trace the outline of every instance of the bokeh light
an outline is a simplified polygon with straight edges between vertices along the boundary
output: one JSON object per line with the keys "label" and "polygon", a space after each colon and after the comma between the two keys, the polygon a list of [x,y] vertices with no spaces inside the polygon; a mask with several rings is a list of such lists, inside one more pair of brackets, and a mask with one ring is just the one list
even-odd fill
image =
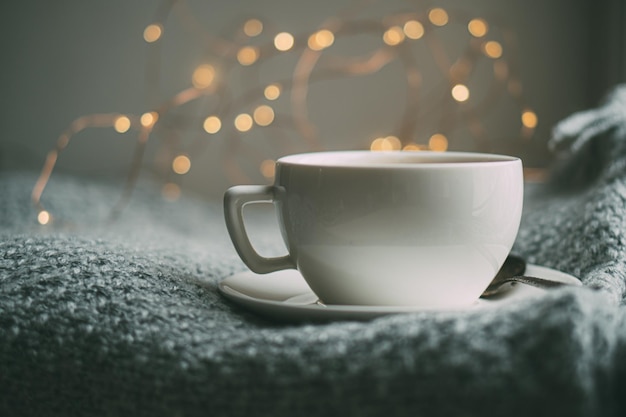
{"label": "bokeh light", "polygon": [[385,31],[383,35],[383,39],[384,43],[390,46],[394,46],[400,44],[405,38],[404,32],[400,26],[394,26]]}
{"label": "bokeh light", "polygon": [[381,137],[377,138],[371,143],[370,148],[371,151],[392,151],[401,149],[401,141],[395,136],[389,136],[385,137]]}
{"label": "bokeh light", "polygon": [[281,89],[279,85],[277,84],[269,84],[264,90],[264,96],[269,100],[274,100],[278,99],[281,93]]}
{"label": "bokeh light", "polygon": [[438,151],[442,152],[447,150],[448,148],[448,140],[446,136],[440,133],[438,133],[431,136],[428,143],[429,147],[432,151]]}
{"label": "bokeh light", "polygon": [[295,41],[293,35],[287,32],[281,32],[275,36],[274,40],[274,44],[277,50],[282,51],[286,51],[290,50],[293,46]]}
{"label": "bokeh light", "polygon": [[424,34],[424,29],[423,25],[419,21],[413,20],[408,20],[404,25],[403,30],[406,36],[407,37],[414,40],[420,39]]}
{"label": "bokeh light", "polygon": [[263,29],[263,24],[260,20],[256,19],[253,18],[248,20],[244,23],[243,30],[246,35],[250,37],[254,37],[259,35],[262,33]]}
{"label": "bokeh light", "polygon": [[413,143],[409,143],[402,148],[403,151],[420,151],[421,149],[421,147],[417,144]]}
{"label": "bokeh light", "polygon": [[210,134],[214,134],[218,132],[221,128],[222,123],[219,117],[213,115],[206,118],[203,124],[203,127],[206,132]]}
{"label": "bokeh light", "polygon": [[260,165],[260,171],[263,176],[268,179],[273,179],[275,175],[275,161],[267,159],[268,160],[263,160]]}
{"label": "bokeh light", "polygon": [[500,43],[496,41],[487,41],[483,46],[483,51],[486,56],[496,59],[501,57],[503,52],[502,47]]}
{"label": "bokeh light", "polygon": [[192,82],[195,88],[199,89],[203,89],[208,88],[212,84],[215,77],[215,70],[213,66],[209,64],[202,64],[196,68],[193,74],[192,78]]}
{"label": "bokeh light", "polygon": [[241,132],[246,132],[250,130],[253,126],[253,121],[252,117],[248,114],[247,113],[243,113],[241,114],[240,114],[235,118],[234,123],[236,129]]}
{"label": "bokeh light", "polygon": [[51,217],[48,211],[44,210],[41,210],[38,214],[37,218],[38,222],[42,225],[44,225],[48,224],[51,218]]}
{"label": "bokeh light", "polygon": [[444,9],[440,8],[434,8],[429,11],[428,17],[431,23],[436,26],[443,26],[447,24],[449,20],[448,13]]}
{"label": "bokeh light", "polygon": [[156,112],[147,112],[143,114],[142,114],[140,118],[140,122],[143,127],[152,127],[158,120],[158,113]]}
{"label": "bokeh light", "polygon": [[322,50],[331,46],[334,42],[335,38],[333,33],[329,30],[323,29],[312,34],[308,39],[308,47],[313,50],[317,51]]}
{"label": "bokeh light", "polygon": [[468,87],[462,84],[457,84],[452,88],[451,93],[452,96],[456,101],[461,102],[467,101],[469,99],[470,93]]}
{"label": "bokeh light", "polygon": [[117,117],[114,122],[114,129],[119,133],[123,133],[127,132],[130,128],[131,127],[131,123],[130,119],[126,116],[122,115]]}
{"label": "bokeh light", "polygon": [[259,52],[258,48],[251,46],[245,46],[240,49],[237,54],[237,59],[240,64],[244,66],[248,66],[254,64],[258,60],[259,56]]}
{"label": "bokeh light", "polygon": [[525,110],[522,114],[521,119],[524,126],[531,129],[535,128],[537,126],[538,120],[536,113],[530,110]]}
{"label": "bokeh light", "polygon": [[488,25],[483,19],[477,18],[471,20],[468,24],[468,29],[471,34],[476,37],[482,37],[486,35],[488,31]]}
{"label": "bokeh light", "polygon": [[265,105],[260,105],[254,110],[253,115],[254,121],[260,126],[268,126],[273,122],[275,115],[273,110],[271,106]]}
{"label": "bokeh light", "polygon": [[191,166],[191,162],[188,156],[184,155],[179,155],[172,161],[172,169],[176,174],[183,175],[189,172]]}
{"label": "bokeh light", "polygon": [[145,41],[149,43],[153,43],[160,39],[163,33],[163,28],[159,23],[154,23],[149,25],[144,29],[143,36]]}

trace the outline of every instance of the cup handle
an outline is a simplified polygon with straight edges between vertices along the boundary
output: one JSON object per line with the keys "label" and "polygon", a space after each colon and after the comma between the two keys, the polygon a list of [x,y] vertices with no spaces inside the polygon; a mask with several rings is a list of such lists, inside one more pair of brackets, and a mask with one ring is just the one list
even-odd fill
{"label": "cup handle", "polygon": [[224,212],[226,225],[231,239],[237,252],[242,260],[253,272],[263,274],[285,269],[295,269],[296,265],[290,254],[283,256],[270,258],[264,257],[258,254],[252,245],[246,232],[243,219],[243,209],[245,205],[250,203],[273,202],[275,199],[276,188],[272,186],[246,185],[240,185],[229,188],[224,195]]}

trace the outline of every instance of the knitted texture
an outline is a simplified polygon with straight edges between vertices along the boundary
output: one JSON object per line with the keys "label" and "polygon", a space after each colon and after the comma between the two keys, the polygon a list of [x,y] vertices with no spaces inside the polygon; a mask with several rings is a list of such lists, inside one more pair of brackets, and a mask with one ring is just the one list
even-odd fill
{"label": "knitted texture", "polygon": [[[148,184],[138,189],[129,207],[115,223],[100,222],[119,191],[106,183],[56,176],[44,196],[58,226],[40,227],[28,199],[35,176],[22,173],[2,174],[0,181],[0,415],[179,416],[483,416],[626,415],[626,255],[626,174],[623,170],[626,115],[622,100],[622,118],[613,118],[607,129],[587,131],[592,113],[576,114],[559,126],[568,132],[568,144],[586,142],[565,156],[550,185],[528,194],[522,226],[514,250],[532,262],[578,275],[585,286],[547,291],[544,295],[488,309],[459,312],[429,312],[393,315],[366,322],[290,325],[269,322],[230,303],[218,294],[216,286],[221,279],[244,268],[226,235],[220,204],[190,199],[165,204]],[[259,231],[254,243],[266,253],[279,253],[281,249],[263,218],[251,219]],[[583,182],[563,174],[577,171],[569,162],[591,168]],[[617,89],[597,112],[619,105],[624,90]],[[585,154],[591,147],[602,149],[603,158],[594,159]]]}

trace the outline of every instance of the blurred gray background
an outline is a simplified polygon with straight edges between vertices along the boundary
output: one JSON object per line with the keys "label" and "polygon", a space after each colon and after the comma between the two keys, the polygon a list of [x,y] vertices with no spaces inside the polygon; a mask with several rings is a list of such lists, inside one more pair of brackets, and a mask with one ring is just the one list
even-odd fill
{"label": "blurred gray background", "polygon": [[[3,2],[0,6],[0,45],[3,55],[0,80],[1,102],[0,172],[10,170],[40,170],[48,150],[53,148],[58,136],[73,119],[85,114],[114,112],[140,114],[150,109],[145,78],[149,48],[142,36],[144,28],[154,21],[160,2],[149,0],[117,0],[101,1],[67,0],[50,1],[23,0],[18,2]],[[626,79],[626,7],[622,0],[448,0],[428,3],[402,1],[372,2],[360,15],[377,18],[396,12],[417,9],[424,10],[431,4],[500,22],[516,33],[516,59],[526,101],[538,115],[539,123],[533,137],[523,142],[513,138],[518,130],[510,126],[517,117],[506,103],[496,109],[489,125],[492,137],[497,138],[496,150],[521,156],[526,166],[543,167],[550,163],[552,156],[545,148],[552,126],[568,114],[594,106],[610,86]],[[386,134],[400,118],[405,92],[400,66],[391,64],[372,76],[316,84],[311,87],[309,104],[312,119],[317,125],[325,147],[329,149],[365,148],[376,135]],[[226,1],[194,0],[187,3],[197,19],[210,32],[227,36],[234,31],[232,26],[246,17],[257,16],[273,23],[274,30],[301,33],[314,30],[324,21],[355,2],[328,0],[307,1],[297,0],[234,0]],[[124,177],[130,164],[135,134],[119,134],[110,129],[90,129],[79,134],[59,158],[57,172],[116,179]],[[163,100],[189,86],[191,73],[205,58],[200,42],[173,13],[168,20],[162,46],[161,81],[157,95]],[[215,142],[192,159],[192,169],[180,184],[199,195],[218,196],[230,182],[219,165],[227,138],[216,135],[206,139]],[[258,141],[253,135],[242,140],[243,144],[258,148],[267,157],[273,159],[286,152],[279,142],[273,142],[267,136],[284,136],[283,132],[268,130]],[[297,54],[286,55],[264,67],[258,77],[264,81],[287,76],[293,72]],[[361,37],[337,46],[339,52],[367,51],[374,38]],[[146,155],[144,175],[150,176],[151,159],[157,158],[159,141],[155,139]],[[254,166],[244,167],[253,182],[264,181]],[[471,144],[461,141],[449,144],[451,149],[471,149]],[[286,138],[295,144],[290,150],[304,149],[301,140]],[[274,105],[287,112],[290,104],[282,99]],[[184,151],[187,138],[183,135],[178,146]],[[188,112],[196,118],[204,117],[194,108]]]}

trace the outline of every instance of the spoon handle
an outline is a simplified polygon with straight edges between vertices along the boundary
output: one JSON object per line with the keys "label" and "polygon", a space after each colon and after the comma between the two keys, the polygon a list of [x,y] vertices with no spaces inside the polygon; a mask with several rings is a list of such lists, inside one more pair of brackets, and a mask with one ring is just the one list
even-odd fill
{"label": "spoon handle", "polygon": [[486,297],[497,294],[505,283],[521,283],[540,288],[553,288],[572,285],[567,283],[545,279],[533,276],[517,275],[518,276],[509,277],[501,279],[489,285],[482,295],[482,297]]}

